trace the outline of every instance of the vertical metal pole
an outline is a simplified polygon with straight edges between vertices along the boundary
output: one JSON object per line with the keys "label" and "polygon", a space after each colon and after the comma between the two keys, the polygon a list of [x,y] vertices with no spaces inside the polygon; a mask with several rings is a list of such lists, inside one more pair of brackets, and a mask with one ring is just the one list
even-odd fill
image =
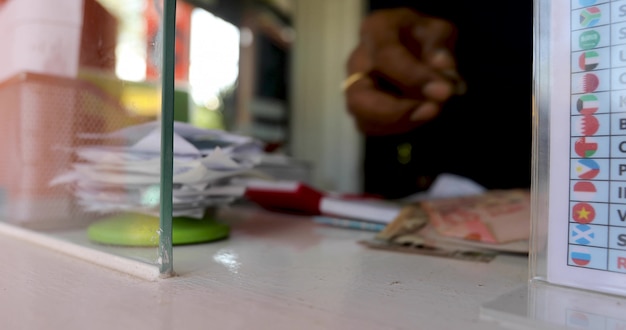
{"label": "vertical metal pole", "polygon": [[163,11],[162,70],[162,97],[161,120],[161,178],[160,201],[160,222],[159,259],[160,273],[162,277],[170,277],[173,273],[172,222],[172,195],[173,173],[173,154],[174,90],[175,46],[175,36],[176,0],[164,0],[163,7]]}

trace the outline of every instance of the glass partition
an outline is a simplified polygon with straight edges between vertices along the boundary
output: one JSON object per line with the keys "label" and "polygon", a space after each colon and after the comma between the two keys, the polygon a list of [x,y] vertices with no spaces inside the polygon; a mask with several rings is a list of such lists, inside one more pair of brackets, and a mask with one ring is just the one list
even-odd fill
{"label": "glass partition", "polygon": [[6,156],[0,159],[0,232],[26,239],[40,245],[149,279],[171,276],[174,272],[173,246],[208,242],[228,237],[230,227],[216,219],[218,208],[242,199],[247,178],[309,180],[309,164],[284,157],[290,151],[289,60],[294,37],[288,1],[123,0],[0,0],[0,38],[6,50],[0,53],[0,105],[3,109],[0,133],[0,143]]}
{"label": "glass partition", "polygon": [[5,50],[0,53],[0,104],[3,109],[0,133],[4,156],[0,160],[0,224],[4,232],[83,258],[146,277],[171,275],[172,167],[172,130],[175,113],[186,117],[187,107],[174,108],[174,35],[175,1],[135,0],[116,1],[112,0],[0,0],[0,39]]}

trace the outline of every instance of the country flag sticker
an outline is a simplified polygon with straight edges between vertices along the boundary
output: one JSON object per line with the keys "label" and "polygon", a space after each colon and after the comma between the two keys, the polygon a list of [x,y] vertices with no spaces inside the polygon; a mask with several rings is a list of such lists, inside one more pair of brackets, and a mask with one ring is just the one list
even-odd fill
{"label": "country flag sticker", "polygon": [[581,86],[584,93],[591,93],[595,91],[596,91],[599,86],[600,82],[598,76],[592,73],[587,73],[582,76],[582,82]]}
{"label": "country flag sticker", "polygon": [[582,137],[575,141],[574,149],[576,153],[579,157],[586,158],[590,158],[597,152],[598,148],[598,143],[591,138],[587,137]]}
{"label": "country flag sticker", "polygon": [[594,30],[589,30],[591,31],[586,31],[582,33],[579,37],[579,40],[578,40],[580,48],[584,50],[590,50],[588,49],[596,48],[597,46],[600,42],[601,37],[600,33]]}
{"label": "country flag sticker", "polygon": [[589,249],[583,247],[577,246],[570,246],[570,253],[569,251],[571,261],[576,265],[581,266],[585,266],[589,265],[590,262],[592,257]]}
{"label": "country flag sticker", "polygon": [[591,115],[585,115],[578,118],[577,117],[576,128],[579,134],[585,136],[592,136],[596,134],[599,130],[600,124],[598,120],[595,116]]}
{"label": "country flag sticker", "polygon": [[573,187],[573,192],[576,199],[581,200],[593,200],[597,192],[597,190],[593,182],[587,181],[581,181],[575,183]]}
{"label": "country flag sticker", "polygon": [[571,227],[571,242],[582,245],[588,245],[592,243],[595,238],[595,234],[592,227],[588,225],[584,224],[577,224]]}
{"label": "country flag sticker", "polygon": [[578,178],[585,180],[590,180],[595,178],[600,172],[600,168],[598,164],[595,160],[584,158],[585,159],[580,159],[576,161],[577,163],[575,167],[575,170],[577,174]]}
{"label": "country flag sticker", "polygon": [[600,106],[600,102],[597,96],[593,94],[584,94],[578,98],[576,103],[576,107],[579,113],[584,115],[588,115],[593,114],[597,112]]}
{"label": "country flag sticker", "polygon": [[581,53],[579,57],[579,65],[580,69],[587,71],[593,70],[598,67],[598,66],[600,62],[600,56],[598,52],[594,51],[587,51],[582,53]]}
{"label": "country flag sticker", "polygon": [[595,218],[596,214],[594,207],[590,203],[581,202],[574,205],[572,209],[572,218],[578,223],[583,224],[587,224],[593,222]]}
{"label": "country flag sticker", "polygon": [[582,10],[580,14],[580,23],[582,27],[592,27],[596,25],[597,25],[601,18],[602,17],[600,9],[597,7],[590,7]]}

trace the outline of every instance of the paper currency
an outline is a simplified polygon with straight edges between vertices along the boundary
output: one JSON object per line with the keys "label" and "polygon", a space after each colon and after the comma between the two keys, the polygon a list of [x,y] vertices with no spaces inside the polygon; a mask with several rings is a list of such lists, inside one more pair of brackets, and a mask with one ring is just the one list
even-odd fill
{"label": "paper currency", "polygon": [[530,191],[521,189],[513,189],[509,190],[492,190],[482,194],[453,198],[423,201],[420,205],[428,215],[429,221],[440,235],[462,239],[495,244],[499,244],[528,239],[530,235]]}
{"label": "paper currency", "polygon": [[426,200],[405,205],[397,217],[371,240],[360,242],[370,247],[374,248],[482,261],[491,260],[497,252],[528,253],[528,241],[530,233],[530,211],[529,192],[525,190],[495,190],[476,195]]}
{"label": "paper currency", "polygon": [[481,262],[488,262],[494,259],[497,255],[497,253],[490,251],[484,251],[463,249],[443,248],[418,245],[399,244],[395,242],[391,242],[377,239],[373,239],[369,240],[361,240],[359,243],[370,248],[376,249],[418,254],[439,257],[449,258]]}

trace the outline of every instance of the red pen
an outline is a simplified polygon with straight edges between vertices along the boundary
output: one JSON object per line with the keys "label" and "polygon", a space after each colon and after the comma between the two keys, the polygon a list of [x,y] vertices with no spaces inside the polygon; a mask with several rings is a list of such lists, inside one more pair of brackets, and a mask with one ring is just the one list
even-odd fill
{"label": "red pen", "polygon": [[348,199],[324,193],[298,181],[276,181],[254,180],[247,183],[244,195],[247,199],[266,209],[281,212],[309,215],[322,215],[361,220],[379,223],[388,223],[394,220],[400,211],[401,206],[393,203],[374,199],[356,199],[352,197]]}

